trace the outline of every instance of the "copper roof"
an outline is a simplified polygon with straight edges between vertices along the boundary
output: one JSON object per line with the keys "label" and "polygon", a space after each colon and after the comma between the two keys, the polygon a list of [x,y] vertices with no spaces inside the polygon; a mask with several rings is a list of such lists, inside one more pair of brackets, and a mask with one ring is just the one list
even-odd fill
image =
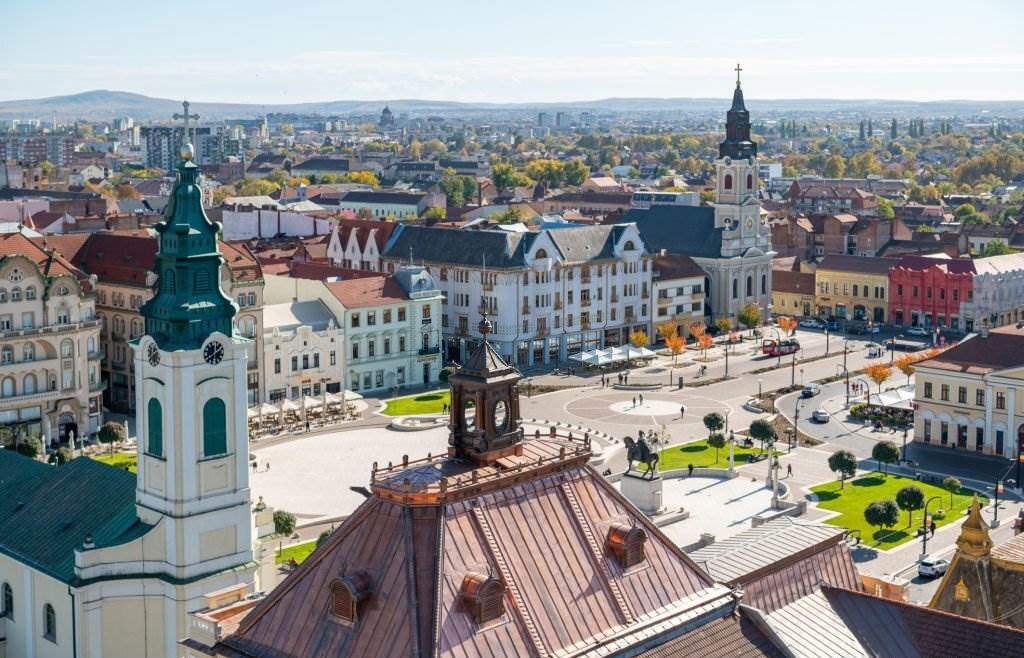
{"label": "copper roof", "polygon": [[[482,467],[450,458],[432,458],[376,470],[372,486],[374,493],[298,570],[275,589],[217,648],[218,655],[249,658],[334,656],[387,657],[394,656],[485,657],[614,656],[640,645],[657,646],[691,628],[724,616],[734,605],[729,589],[718,586],[648,520],[585,463],[590,451],[578,441],[546,437],[523,441],[521,453]],[[479,628],[460,603],[461,584],[469,572],[496,574],[505,586],[505,619]],[[328,610],[330,582],[356,570],[370,574],[373,592],[355,624],[338,623]],[[603,540],[612,522],[636,524],[647,534],[644,563],[624,570],[606,548]]]}

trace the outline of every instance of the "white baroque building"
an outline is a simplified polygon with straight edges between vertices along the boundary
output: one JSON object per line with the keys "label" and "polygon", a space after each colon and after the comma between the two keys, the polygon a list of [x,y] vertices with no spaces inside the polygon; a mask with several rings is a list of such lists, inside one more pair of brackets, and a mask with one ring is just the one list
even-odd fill
{"label": "white baroque building", "polygon": [[489,340],[504,358],[522,367],[559,362],[580,351],[626,344],[634,330],[650,331],[651,261],[636,225],[623,224],[610,226],[574,226],[530,232],[512,232],[500,230],[453,230],[401,225],[389,242],[384,254],[385,263],[396,263],[410,258],[428,268],[444,294],[442,326],[446,339],[446,359],[463,362],[480,337],[477,327],[480,316],[486,313],[494,325]]}
{"label": "white baroque building", "polygon": [[972,321],[975,328],[995,327],[1024,321],[1024,253],[1014,253],[1005,255],[974,259],[973,292],[972,298],[961,302],[960,314],[965,322]]}

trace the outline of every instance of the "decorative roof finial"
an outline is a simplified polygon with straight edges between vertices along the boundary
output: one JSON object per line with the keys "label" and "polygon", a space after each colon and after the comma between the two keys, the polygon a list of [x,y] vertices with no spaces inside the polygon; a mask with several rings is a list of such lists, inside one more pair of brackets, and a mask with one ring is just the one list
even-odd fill
{"label": "decorative roof finial", "polygon": [[[182,102],[183,113],[175,113],[172,117],[174,120],[183,119],[184,123],[184,128],[183,145],[181,149],[181,158],[189,162],[194,155],[194,151],[191,145],[192,141],[189,129],[189,120],[192,119],[198,121],[200,117],[198,114],[190,114],[189,111],[190,104],[187,100]],[[185,156],[186,150],[187,145],[190,157]]]}
{"label": "decorative roof finial", "polygon": [[491,322],[488,318],[485,311],[482,315],[482,319],[478,326],[478,329],[482,336],[484,342],[486,343],[488,334],[492,332],[493,328],[493,324]]}
{"label": "decorative roof finial", "polygon": [[737,74],[737,76],[736,85],[738,89],[741,85],[740,76],[740,74],[742,70],[740,63],[737,63],[735,70]]}

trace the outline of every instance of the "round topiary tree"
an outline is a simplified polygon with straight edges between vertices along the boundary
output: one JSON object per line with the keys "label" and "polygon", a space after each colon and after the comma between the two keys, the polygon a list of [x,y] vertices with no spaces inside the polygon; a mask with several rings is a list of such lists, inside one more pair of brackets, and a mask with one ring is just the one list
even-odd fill
{"label": "round topiary tree", "polygon": [[855,475],[857,467],[857,458],[852,452],[845,450],[838,450],[829,457],[828,462],[829,468],[834,472],[839,472],[841,479],[841,489],[844,488],[846,479]]}
{"label": "round topiary tree", "polygon": [[908,527],[913,524],[912,515],[913,511],[923,508],[925,499],[923,491],[917,486],[910,485],[900,489],[897,493],[896,498],[896,503],[900,509],[908,512]]}
{"label": "round topiary tree", "polygon": [[719,450],[726,445],[725,435],[720,432],[714,432],[708,437],[707,442],[709,446],[715,449],[715,462],[717,465],[719,458]]}
{"label": "round topiary tree", "polygon": [[868,505],[864,512],[865,519],[870,525],[885,528],[890,528],[898,523],[899,509],[895,501],[888,500],[874,502]]}
{"label": "round topiary tree", "polygon": [[276,534],[281,535],[289,535],[294,532],[296,524],[296,516],[288,511],[278,510],[273,512],[273,520]]}
{"label": "round topiary tree", "polygon": [[878,464],[878,469],[882,471],[882,463],[887,464],[898,460],[900,455],[899,449],[897,445],[890,441],[884,441],[875,444],[872,450],[872,457]]}
{"label": "round topiary tree", "polygon": [[42,451],[42,444],[39,438],[31,436],[17,441],[16,451],[20,454],[33,459],[38,458]]}
{"label": "round topiary tree", "polygon": [[113,452],[113,448],[114,444],[119,444],[127,440],[127,430],[123,424],[111,421],[107,421],[101,427],[98,434],[98,439],[100,443],[107,444],[110,448],[110,452]]}
{"label": "round topiary tree", "polygon": [[720,413],[714,412],[706,414],[703,418],[703,423],[709,432],[709,437],[716,432],[719,432],[724,426],[724,418]]}
{"label": "round topiary tree", "polygon": [[775,430],[771,423],[764,419],[756,419],[751,424],[748,431],[750,437],[761,442],[761,451],[764,452],[764,444],[775,440],[776,436]]}
{"label": "round topiary tree", "polygon": [[74,453],[68,448],[64,447],[60,447],[47,458],[48,463],[57,465],[59,466],[67,463],[74,459]]}
{"label": "round topiary tree", "polygon": [[950,492],[950,509],[953,509],[954,504],[953,499],[954,494],[959,492],[962,488],[962,484],[960,480],[953,476],[947,476],[942,482],[942,487]]}

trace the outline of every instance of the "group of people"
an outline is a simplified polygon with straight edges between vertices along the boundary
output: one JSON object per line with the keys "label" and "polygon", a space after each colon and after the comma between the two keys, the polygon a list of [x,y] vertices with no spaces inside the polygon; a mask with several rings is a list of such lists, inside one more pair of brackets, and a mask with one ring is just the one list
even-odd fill
{"label": "group of people", "polygon": [[[638,397],[639,397],[639,402],[640,406],[643,406],[644,402],[644,397],[642,393],[640,393]],[[632,400],[632,406],[635,408],[637,405],[637,400],[638,400],[637,396],[634,396]],[[642,431],[641,434],[642,436]]]}

